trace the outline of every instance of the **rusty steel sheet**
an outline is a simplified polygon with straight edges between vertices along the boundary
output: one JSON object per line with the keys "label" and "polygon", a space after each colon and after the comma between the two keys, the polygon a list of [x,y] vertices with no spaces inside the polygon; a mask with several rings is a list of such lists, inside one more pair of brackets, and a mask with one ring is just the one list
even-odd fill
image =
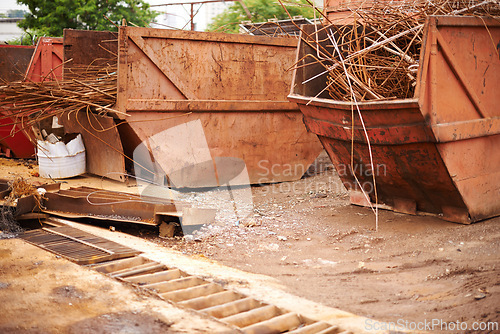
{"label": "rusty steel sheet", "polygon": [[355,20],[361,23],[362,19],[359,15],[355,14],[356,10],[369,8],[375,4],[380,4],[387,3],[387,5],[391,5],[395,6],[398,1],[390,0],[323,0],[323,15],[327,18],[328,22],[333,24],[340,25],[352,24]]}
{"label": "rusty steel sheet", "polygon": [[66,133],[81,133],[86,151],[86,172],[105,177],[122,182],[126,182],[125,157],[123,151],[122,142],[116,124],[112,117],[102,115],[98,115],[90,112],[82,111],[64,115],[61,119]]}
{"label": "rusty steel sheet", "polygon": [[93,65],[100,65],[107,62],[116,62],[117,48],[117,41],[118,33],[107,31],[99,31],[64,29],[63,35],[64,53],[64,58],[65,64],[63,69],[64,75],[70,74],[71,70],[75,67]]}
{"label": "rusty steel sheet", "polygon": [[[286,71],[293,63],[297,40],[292,39],[128,27],[120,27],[118,51],[118,89],[117,110],[130,116],[123,117],[126,122],[119,128],[125,141],[133,133],[151,152],[156,163],[167,176],[185,175],[172,182],[178,187],[221,186],[220,178],[231,178],[231,184],[261,183],[298,180],[323,149],[316,137],[306,131],[297,105],[287,101],[286,97],[291,80],[291,72]],[[202,143],[196,149],[204,152],[185,159],[172,157],[188,156],[195,145],[192,141]],[[247,178],[235,178],[241,173],[240,164],[246,168]],[[187,124],[195,125],[196,133],[182,128]],[[178,145],[168,145],[166,138],[173,138]],[[191,180],[201,178],[198,183],[182,181]],[[185,177],[187,169],[191,171],[190,177]],[[134,152],[126,151],[127,155],[132,156]],[[233,161],[234,167],[227,168]]]}
{"label": "rusty steel sheet", "polygon": [[[307,128],[318,136],[336,168],[345,186],[352,191],[351,202],[355,204],[368,205],[367,201],[361,196],[352,171],[369,194],[371,202],[375,202],[373,173],[375,177],[379,203],[396,211],[414,214],[418,211],[436,214],[446,220],[462,223],[471,223],[500,214],[500,154],[497,149],[500,145],[500,96],[496,90],[500,85],[500,61],[496,49],[500,36],[500,23],[490,18],[439,16],[429,18],[426,24],[416,90],[413,98],[401,100],[358,102],[367,129],[366,134],[357,115],[352,119],[353,103],[331,100],[327,93],[314,98],[324,87],[326,81],[320,76],[303,85],[302,82],[322,72],[324,67],[312,65],[296,69],[289,99],[299,104],[304,115]],[[297,52],[298,60],[311,51],[311,47],[302,42]],[[367,136],[371,142],[374,170],[370,166],[370,156],[367,143]],[[305,31],[314,34],[314,26],[304,26]]]}
{"label": "rusty steel sheet", "polygon": [[161,223],[162,216],[170,212],[177,212],[177,209],[182,208],[182,204],[167,200],[130,194],[85,187],[79,187],[66,190],[60,190],[56,193],[47,192],[44,196],[41,211],[50,214],[67,218],[88,218],[138,224],[155,226]]}
{"label": "rusty steel sheet", "polygon": [[7,82],[23,80],[24,78],[30,62],[30,60],[34,52],[35,46],[6,45],[0,45],[0,82]]}

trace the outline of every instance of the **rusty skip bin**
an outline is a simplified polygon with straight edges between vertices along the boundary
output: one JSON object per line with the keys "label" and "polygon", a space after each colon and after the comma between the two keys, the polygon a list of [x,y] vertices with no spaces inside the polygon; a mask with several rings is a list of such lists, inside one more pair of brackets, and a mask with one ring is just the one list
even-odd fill
{"label": "rusty skip bin", "polygon": [[[305,80],[323,71],[318,65],[310,64],[296,69],[289,99],[299,104],[304,115],[307,128],[318,136],[336,167],[345,186],[352,190],[351,200],[353,204],[368,205],[367,200],[357,192],[352,172],[341,172],[351,165],[351,144],[353,148],[354,171],[364,189],[370,192],[370,202],[376,202],[373,187],[372,172],[376,173],[376,183],[379,203],[385,204],[396,211],[414,214],[419,211],[435,214],[446,220],[463,223],[471,223],[500,214],[500,96],[500,62],[497,46],[500,41],[500,22],[490,18],[445,16],[430,16],[426,22],[415,93],[413,98],[395,100],[358,102],[367,130],[365,135],[359,118],[355,116],[353,128],[351,113],[353,103],[331,100],[326,93],[315,97],[325,86],[325,77],[302,84]],[[375,170],[368,173],[360,171],[362,166],[367,166],[370,162],[366,136],[371,142]],[[301,41],[298,52],[298,59],[311,52],[312,47]],[[314,37],[314,26],[307,26],[303,29]],[[317,39],[327,41],[321,35]]]}
{"label": "rusty skip bin", "polygon": [[[16,46],[4,45],[0,46],[0,78],[6,82],[23,80],[37,82],[62,78],[63,43],[62,38],[42,37],[38,41],[36,47],[28,46]],[[35,153],[34,145],[29,138],[30,129],[21,129],[22,125],[14,125],[15,121],[13,119],[5,117],[9,114],[8,108],[0,110],[0,146],[10,149],[15,157],[20,158],[32,158]]]}
{"label": "rusty skip bin", "polygon": [[[128,125],[118,127],[124,138],[136,138],[152,152],[156,164],[170,179],[175,186],[182,187],[216,186],[230,182],[234,184],[263,183],[296,180],[300,178],[322,150],[319,140],[305,129],[299,107],[286,99],[293,73],[286,71],[293,64],[297,40],[290,38],[278,38],[128,27],[124,26],[119,29],[118,58],[118,96],[116,109],[129,116],[122,117]],[[235,177],[246,170],[249,176],[245,179]]]}

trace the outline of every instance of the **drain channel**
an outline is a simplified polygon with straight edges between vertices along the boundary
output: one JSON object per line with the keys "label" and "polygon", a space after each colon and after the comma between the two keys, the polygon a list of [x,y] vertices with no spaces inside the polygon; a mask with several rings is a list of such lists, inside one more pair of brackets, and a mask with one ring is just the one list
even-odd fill
{"label": "drain channel", "polygon": [[139,255],[141,252],[69,226],[59,226],[25,232],[19,237],[32,244],[64,257],[76,263],[89,266],[96,271],[114,278],[131,283],[156,294],[163,299],[216,318],[220,321],[248,334],[296,333],[307,334],[346,334],[351,332],[343,331],[340,327],[321,321],[317,321],[304,316],[258,300],[240,293],[226,289],[221,284],[212,282],[151,260]]}
{"label": "drain channel", "polygon": [[289,312],[276,306],[261,302],[251,297],[226,289],[221,285],[186,273],[176,268],[169,268],[159,263],[140,256],[93,265],[91,267],[101,273],[132,283],[156,293],[161,298],[175,303],[180,306],[186,307],[216,318],[239,329],[248,334],[279,333],[319,333],[323,334],[330,333],[348,333],[333,325],[323,322],[312,320],[294,312]]}

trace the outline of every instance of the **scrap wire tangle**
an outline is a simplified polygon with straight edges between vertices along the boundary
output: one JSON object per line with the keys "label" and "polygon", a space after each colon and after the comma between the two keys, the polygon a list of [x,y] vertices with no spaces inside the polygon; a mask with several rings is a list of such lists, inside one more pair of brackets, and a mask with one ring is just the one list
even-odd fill
{"label": "scrap wire tangle", "polygon": [[28,134],[30,139],[35,142],[35,136],[32,127],[37,127],[41,121],[57,116],[61,118],[86,108],[91,109],[93,113],[100,114],[110,113],[119,114],[121,113],[111,107],[116,103],[117,88],[116,58],[104,60],[96,60],[93,64],[86,66],[75,66],[65,68],[64,80],[36,82],[29,82],[19,81],[7,83],[0,87],[0,119],[11,119],[1,126],[12,126],[13,130],[10,135],[23,131]]}

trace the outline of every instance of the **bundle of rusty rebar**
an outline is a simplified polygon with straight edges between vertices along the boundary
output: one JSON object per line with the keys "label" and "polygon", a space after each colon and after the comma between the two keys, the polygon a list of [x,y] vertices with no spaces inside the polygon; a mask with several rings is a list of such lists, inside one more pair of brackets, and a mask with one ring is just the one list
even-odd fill
{"label": "bundle of rusty rebar", "polygon": [[0,118],[13,120],[9,122],[4,122],[3,126],[11,126],[19,131],[37,123],[47,118],[77,111],[87,108],[97,113],[116,112],[111,107],[116,103],[117,83],[116,60],[99,65],[79,66],[69,66],[65,71],[64,80],[33,82],[11,82],[0,86]]}
{"label": "bundle of rusty rebar", "polygon": [[457,1],[437,0],[432,2],[424,0],[378,2],[369,7],[362,7],[353,11],[352,24],[343,26],[325,25],[319,29],[326,30],[328,48],[322,47],[318,40],[310,39],[306,41],[309,45],[316,45],[317,51],[315,56],[323,65],[328,73],[326,87],[332,99],[344,101],[360,101],[390,99],[403,99],[413,97],[415,88],[425,21],[428,15],[468,15],[499,16],[500,8],[498,1]]}

